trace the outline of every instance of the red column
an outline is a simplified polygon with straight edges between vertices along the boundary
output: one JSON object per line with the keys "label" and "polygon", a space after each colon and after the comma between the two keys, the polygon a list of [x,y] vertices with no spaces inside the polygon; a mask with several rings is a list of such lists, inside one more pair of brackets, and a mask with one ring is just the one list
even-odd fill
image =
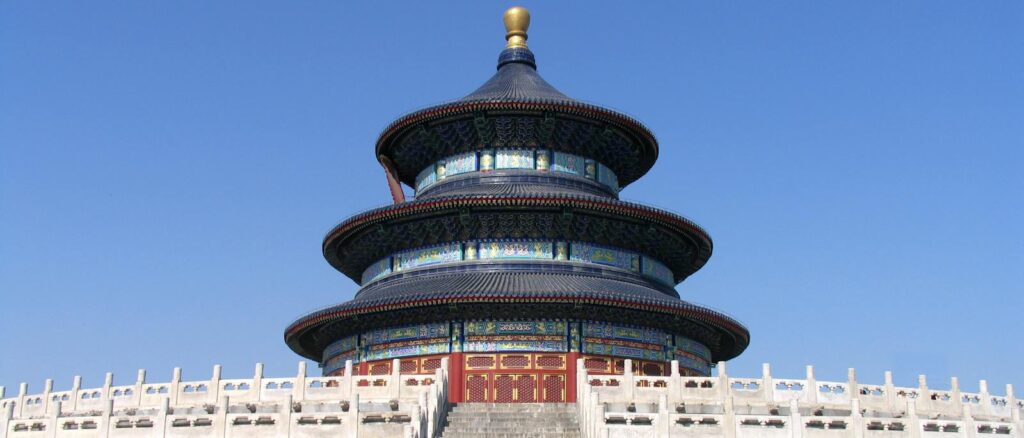
{"label": "red column", "polygon": [[580,356],[580,352],[569,352],[566,356],[567,363],[566,370],[567,368],[566,377],[566,402],[571,403],[576,401],[577,368],[577,361]]}
{"label": "red column", "polygon": [[454,352],[449,357],[449,370],[448,368],[449,389],[448,394],[449,398],[449,402],[455,403],[462,402],[464,398],[465,389],[464,387],[465,383],[464,368],[463,353],[459,352]]}

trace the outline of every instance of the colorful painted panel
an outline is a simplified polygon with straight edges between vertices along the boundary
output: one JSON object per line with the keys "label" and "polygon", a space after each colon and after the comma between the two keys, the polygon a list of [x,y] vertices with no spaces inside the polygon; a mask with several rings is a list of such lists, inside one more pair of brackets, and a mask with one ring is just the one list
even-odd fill
{"label": "colorful painted panel", "polygon": [[594,160],[586,159],[585,162],[585,167],[584,176],[589,179],[596,179],[596,164]]}
{"label": "colorful painted panel", "polygon": [[570,250],[570,260],[575,261],[588,262],[618,267],[636,272],[638,272],[640,267],[639,258],[637,254],[615,249],[579,242],[572,242]]}
{"label": "colorful painted panel", "polygon": [[373,264],[364,271],[360,283],[364,285],[391,273],[392,271],[392,261],[390,257],[388,257]]}
{"label": "colorful painted panel", "polygon": [[564,336],[566,334],[567,324],[565,321],[469,321],[465,323],[465,336],[480,335],[530,334],[547,335],[560,335]]}
{"label": "colorful painted panel", "polygon": [[480,153],[480,162],[479,169],[482,171],[489,171],[494,169],[494,150],[481,150]]}
{"label": "colorful painted panel", "polygon": [[458,175],[464,173],[473,172],[477,170],[477,156],[475,151],[450,157],[446,161],[446,172],[448,176]]}
{"label": "colorful painted panel", "polygon": [[358,346],[358,335],[353,335],[334,342],[327,346],[323,354],[323,359],[326,360],[331,358],[341,353],[353,350]]}
{"label": "colorful painted panel", "polygon": [[655,329],[620,325],[601,322],[583,322],[583,337],[600,338],[633,341],[660,345],[662,346],[666,345],[669,339],[667,334],[659,330]]}
{"label": "colorful painted panel", "polygon": [[363,342],[367,345],[373,345],[405,340],[427,339],[443,337],[447,338],[449,335],[449,323],[440,323],[424,324],[390,328],[371,331],[363,334]]}
{"label": "colorful painted panel", "polygon": [[582,176],[585,171],[585,161],[583,158],[576,155],[559,152],[553,152],[554,158],[551,170],[555,172],[559,172]]}
{"label": "colorful painted panel", "polygon": [[674,279],[672,271],[663,264],[651,258],[644,256],[642,259],[642,271],[643,275],[649,277],[669,286],[674,285]]}
{"label": "colorful painted panel", "polygon": [[677,351],[673,359],[678,361],[680,367],[688,368],[699,372],[705,375],[710,375],[710,367],[707,361],[693,356],[686,353]]}
{"label": "colorful painted panel", "polygon": [[609,344],[585,341],[583,347],[583,354],[605,355],[631,358],[649,360],[664,361],[666,356],[663,350],[660,349],[656,350],[637,346]]}
{"label": "colorful painted panel", "polygon": [[496,169],[534,169],[534,155],[532,150],[498,150],[496,154]]}
{"label": "colorful painted panel", "polygon": [[480,244],[479,259],[547,259],[549,260],[553,258],[553,246],[551,241],[509,241],[507,242],[483,242]]}
{"label": "colorful painted panel", "polygon": [[368,346],[363,353],[363,360],[367,361],[398,358],[402,357],[424,355],[449,353],[449,347],[448,338],[440,338],[397,342],[393,343]]}
{"label": "colorful painted panel", "polygon": [[606,185],[614,190],[618,190],[618,180],[616,175],[606,166],[602,164],[598,163],[598,169],[597,178],[600,183]]}
{"label": "colorful painted panel", "polygon": [[398,271],[419,267],[442,263],[448,263],[462,260],[462,245],[459,243],[451,243],[440,245],[402,252],[395,255],[395,270]]}
{"label": "colorful painted panel", "polygon": [[435,167],[432,165],[422,171],[417,175],[416,180],[416,190],[419,191],[423,189],[436,182],[437,180],[435,171]]}
{"label": "colorful painted panel", "polygon": [[550,169],[550,152],[547,150],[536,150],[536,169],[545,171]]}
{"label": "colorful painted panel", "polygon": [[471,340],[468,338],[464,345],[464,352],[524,352],[528,351],[547,352],[563,352],[567,351],[567,342],[565,336],[561,336],[559,340],[531,339],[536,337],[524,336],[523,339],[491,339]]}
{"label": "colorful painted panel", "polygon": [[710,362],[711,356],[710,350],[704,345],[696,341],[680,336],[675,336],[675,346],[677,350],[687,352],[705,360]]}
{"label": "colorful painted panel", "polygon": [[358,335],[353,335],[334,342],[325,349],[321,366],[323,369],[323,374],[327,375],[344,367],[346,361],[350,360],[354,362],[358,362]]}

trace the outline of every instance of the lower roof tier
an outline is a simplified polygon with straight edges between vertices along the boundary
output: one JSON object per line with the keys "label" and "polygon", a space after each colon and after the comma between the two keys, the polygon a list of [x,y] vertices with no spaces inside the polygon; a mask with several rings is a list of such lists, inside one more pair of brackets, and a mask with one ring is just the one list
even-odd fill
{"label": "lower roof tier", "polygon": [[356,282],[361,282],[365,270],[385,257],[406,250],[451,242],[493,239],[546,239],[584,242],[612,247],[645,255],[662,262],[672,273],[673,282],[678,283],[702,267],[712,254],[712,241],[707,233],[691,221],[678,215],[647,206],[609,198],[576,194],[515,192],[485,195],[481,194],[434,197],[382,207],[351,217],[334,228],[324,239],[323,254],[330,264]]}
{"label": "lower roof tier", "polygon": [[675,298],[644,284],[585,273],[495,272],[469,272],[410,277],[375,283],[364,289],[351,301],[312,312],[298,319],[285,330],[285,341],[294,352],[314,360],[320,360],[327,346],[338,339],[368,330],[410,324],[468,319],[587,319],[655,328],[696,340],[709,348],[714,362],[730,359],[740,354],[749,344],[749,331],[736,320],[719,312]]}

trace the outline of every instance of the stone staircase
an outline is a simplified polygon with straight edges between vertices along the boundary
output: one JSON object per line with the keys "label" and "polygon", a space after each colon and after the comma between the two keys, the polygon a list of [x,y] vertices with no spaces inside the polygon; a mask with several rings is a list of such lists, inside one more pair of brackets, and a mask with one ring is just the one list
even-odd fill
{"label": "stone staircase", "polygon": [[462,403],[453,407],[448,415],[447,424],[442,434],[443,438],[548,438],[561,437],[576,438],[581,437],[575,404],[547,403]]}

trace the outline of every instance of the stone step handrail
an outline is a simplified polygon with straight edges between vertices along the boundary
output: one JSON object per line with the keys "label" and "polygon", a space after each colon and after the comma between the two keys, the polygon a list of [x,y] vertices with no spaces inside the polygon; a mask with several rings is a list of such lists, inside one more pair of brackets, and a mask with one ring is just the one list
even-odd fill
{"label": "stone step handrail", "polygon": [[718,365],[718,375],[711,377],[680,376],[678,362],[672,361],[670,376],[637,376],[632,373],[632,362],[626,359],[623,375],[592,375],[586,372],[582,359],[577,365],[577,405],[584,437],[627,436],[687,436],[702,434],[726,437],[774,435],[797,437],[823,430],[829,433],[859,438],[879,432],[906,434],[908,438],[918,438],[933,433],[942,433],[941,438],[971,437],[987,434],[1024,438],[1022,419],[1024,402],[1015,398],[1012,385],[1006,385],[1005,395],[991,395],[986,381],[980,381],[980,393],[961,392],[957,379],[953,377],[950,389],[929,389],[925,376],[920,376],[918,387],[898,387],[893,384],[891,372],[886,372],[883,385],[857,383],[855,370],[849,369],[847,382],[817,381],[813,367],[808,366],[805,379],[789,379],[772,377],[768,363],[763,366],[762,376],[757,378],[729,377],[724,362]]}

